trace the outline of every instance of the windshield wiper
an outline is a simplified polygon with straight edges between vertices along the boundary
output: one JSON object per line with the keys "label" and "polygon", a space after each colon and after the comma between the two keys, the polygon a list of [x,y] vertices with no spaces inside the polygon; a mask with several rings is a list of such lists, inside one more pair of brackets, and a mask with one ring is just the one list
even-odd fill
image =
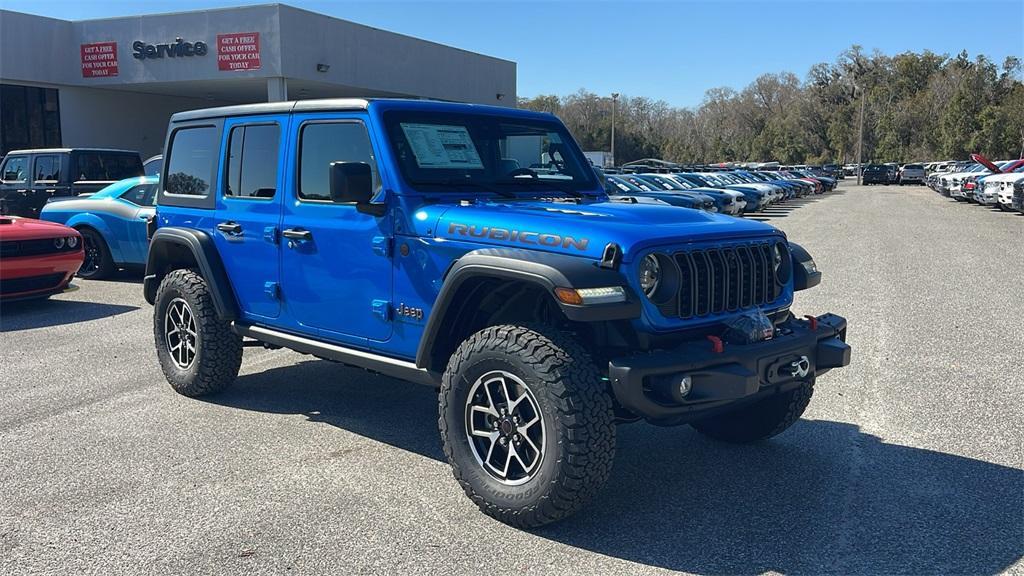
{"label": "windshield wiper", "polygon": [[518,198],[515,194],[509,191],[494,188],[478,182],[456,179],[446,179],[438,181],[416,181],[410,182],[415,186],[459,187],[464,188],[473,188],[498,195],[507,198]]}
{"label": "windshield wiper", "polygon": [[496,184],[509,185],[528,185],[535,186],[539,185],[547,188],[551,188],[568,196],[576,198],[582,198],[585,196],[578,191],[562,185],[556,181],[546,179],[532,178],[517,178],[509,180],[499,180],[495,181]]}

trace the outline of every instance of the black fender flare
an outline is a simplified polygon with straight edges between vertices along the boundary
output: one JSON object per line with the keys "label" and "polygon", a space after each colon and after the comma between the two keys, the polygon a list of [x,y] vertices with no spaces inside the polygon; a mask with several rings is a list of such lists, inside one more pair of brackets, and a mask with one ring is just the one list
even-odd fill
{"label": "black fender flare", "polygon": [[[515,249],[478,249],[463,255],[450,266],[430,314],[417,350],[416,365],[422,369],[430,363],[432,351],[460,287],[468,280],[483,277],[528,282],[541,287],[554,301],[569,320],[579,322],[598,322],[639,318],[642,304],[619,270],[599,266],[598,261],[570,255]],[[561,302],[554,294],[554,288],[591,288],[621,286],[627,295],[624,302],[590,305],[572,305]]]}
{"label": "black fender flare", "polygon": [[221,320],[232,321],[238,319],[238,305],[226,271],[213,240],[206,232],[194,229],[177,227],[163,227],[155,231],[149,245],[144,283],[144,295],[147,302],[153,305],[159,284],[167,270],[167,266],[172,250],[186,249],[191,254],[200,273],[209,285],[215,310]]}
{"label": "black fender flare", "polygon": [[[821,281],[821,272],[817,270],[816,266],[813,259],[807,250],[795,243],[789,242],[790,249],[792,260],[794,291],[799,291],[811,288],[818,285]],[[810,263],[811,267],[809,270],[805,263]]]}

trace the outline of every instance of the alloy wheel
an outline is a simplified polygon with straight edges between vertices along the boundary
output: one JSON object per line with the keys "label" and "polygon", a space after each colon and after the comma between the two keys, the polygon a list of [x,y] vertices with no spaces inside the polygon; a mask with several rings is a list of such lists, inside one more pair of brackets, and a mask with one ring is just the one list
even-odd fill
{"label": "alloy wheel", "polygon": [[544,425],[542,413],[534,395],[522,380],[509,372],[498,370],[484,374],[476,380],[467,396],[465,419],[466,435],[476,460],[493,478],[506,485],[520,485],[529,481],[538,471],[544,455]]}
{"label": "alloy wheel", "polygon": [[182,298],[178,297],[173,299],[168,306],[165,316],[164,328],[166,345],[171,358],[174,363],[179,369],[186,370],[192,365],[196,355],[198,340],[195,317],[187,302]]}

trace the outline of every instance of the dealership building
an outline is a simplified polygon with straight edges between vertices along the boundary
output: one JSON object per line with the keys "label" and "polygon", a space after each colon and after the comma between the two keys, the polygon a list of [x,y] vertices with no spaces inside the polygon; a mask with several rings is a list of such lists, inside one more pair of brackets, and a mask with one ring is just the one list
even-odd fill
{"label": "dealership building", "polygon": [[78,21],[70,21],[0,10],[0,155],[12,149],[46,147],[107,147],[137,150],[145,157],[161,152],[167,120],[176,111],[233,104],[331,97],[407,97],[516,106],[516,63],[382,30],[280,4],[268,5]]}

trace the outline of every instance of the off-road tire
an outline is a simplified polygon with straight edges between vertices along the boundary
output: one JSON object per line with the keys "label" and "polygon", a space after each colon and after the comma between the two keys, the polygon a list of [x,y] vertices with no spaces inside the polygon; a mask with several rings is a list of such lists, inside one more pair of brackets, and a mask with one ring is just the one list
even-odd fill
{"label": "off-road tire", "polygon": [[[443,376],[440,394],[439,425],[444,450],[456,479],[470,499],[487,515],[517,528],[534,528],[557,521],[576,512],[602,488],[610,474],[615,453],[615,430],[611,395],[597,368],[584,347],[572,334],[558,331],[548,325],[500,325],[481,330],[464,341],[452,357]],[[476,458],[466,434],[466,410],[472,385],[480,376],[495,370],[507,371],[520,379],[535,397],[543,416],[543,456],[534,475],[521,485],[510,486],[501,482],[485,469]]]}
{"label": "off-road tire", "polygon": [[[208,285],[204,278],[194,270],[180,269],[166,274],[159,287],[154,302],[154,336],[158,359],[162,370],[171,387],[180,394],[191,397],[210,395],[224,390],[236,379],[242,359],[242,346],[241,337],[232,332],[228,323],[218,318],[213,304]],[[172,358],[165,333],[165,320],[168,306],[177,298],[184,300],[194,316],[197,336],[195,346],[195,355],[190,365],[184,369],[179,367]]]}
{"label": "off-road tire", "polygon": [[692,422],[691,426],[701,433],[717,440],[732,443],[751,443],[767,439],[782,433],[799,419],[808,405],[813,394],[813,383],[805,383],[799,387],[789,391],[773,395],[737,410],[720,414],[701,420]]}
{"label": "off-road tire", "polygon": [[96,259],[96,268],[90,271],[79,270],[77,275],[83,279],[96,280],[105,278],[111,275],[116,269],[108,246],[103,237],[98,231],[88,227],[83,227],[78,230],[82,236],[83,251],[88,250],[91,242],[97,252]]}

